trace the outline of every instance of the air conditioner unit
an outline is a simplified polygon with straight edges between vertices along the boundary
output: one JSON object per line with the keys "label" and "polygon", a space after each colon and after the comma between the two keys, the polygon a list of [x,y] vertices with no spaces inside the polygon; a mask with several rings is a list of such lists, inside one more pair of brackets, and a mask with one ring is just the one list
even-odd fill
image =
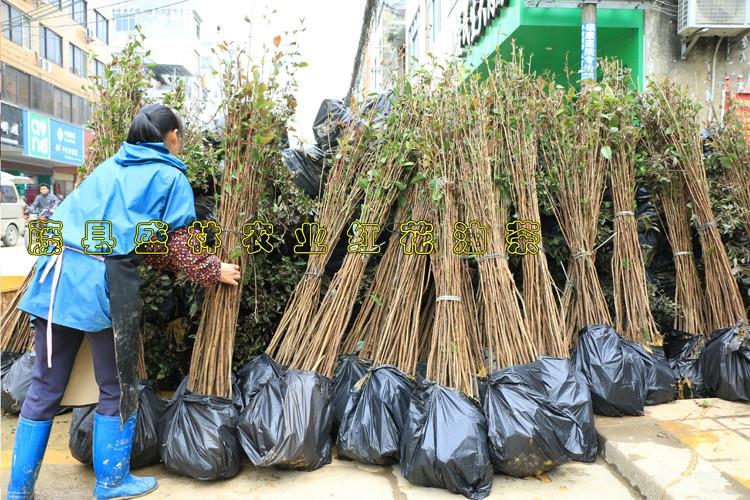
{"label": "air conditioner unit", "polygon": [[95,37],[95,33],[93,29],[89,28],[87,28],[86,31],[86,41],[87,43],[91,43],[94,39]]}
{"label": "air conditioner unit", "polygon": [[39,60],[39,66],[42,70],[46,71],[50,71],[51,67],[51,62],[45,59],[41,58]]}
{"label": "air conditioner unit", "polygon": [[700,32],[701,36],[736,36],[750,28],[750,0],[678,0],[678,35],[688,37]]}

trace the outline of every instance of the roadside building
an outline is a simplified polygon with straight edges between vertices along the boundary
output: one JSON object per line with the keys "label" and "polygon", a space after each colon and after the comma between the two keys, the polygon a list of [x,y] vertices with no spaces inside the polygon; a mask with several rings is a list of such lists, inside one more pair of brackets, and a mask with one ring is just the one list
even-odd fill
{"label": "roadside building", "polygon": [[204,97],[204,85],[201,68],[202,34],[202,19],[196,10],[198,2],[194,0],[179,2],[155,2],[151,0],[129,0],[113,7],[112,14],[113,18],[112,45],[114,53],[119,51],[136,32],[137,25],[145,36],[144,47],[151,52],[147,58],[153,75],[153,82],[148,94],[152,97],[157,98],[173,88],[173,81],[184,80],[188,101],[197,101]]}
{"label": "roadside building", "polygon": [[[596,32],[597,56],[618,58],[631,69],[637,85],[644,87],[648,79],[669,76],[688,87],[696,100],[704,105],[702,116],[707,118],[720,112],[725,77],[736,83],[746,80],[748,69],[746,55],[747,35],[750,31],[750,0],[600,0],[597,7]],[[407,67],[412,68],[434,58],[440,61],[452,57],[462,57],[470,70],[482,72],[491,71],[491,62],[497,53],[509,54],[513,41],[524,50],[535,72],[550,71],[561,83],[576,82],[581,62],[581,2],[573,0],[407,0],[405,14]]]}
{"label": "roadside building", "polygon": [[83,163],[87,132],[84,128],[89,119],[91,108],[90,79],[101,75],[111,56],[110,46],[111,13],[104,0],[0,0],[0,21],[2,28],[0,43],[1,85],[2,91],[0,117],[0,159],[3,171],[29,177],[34,182],[19,187],[28,200],[33,199],[39,183],[48,183],[57,193],[66,195],[73,189],[77,168]]}

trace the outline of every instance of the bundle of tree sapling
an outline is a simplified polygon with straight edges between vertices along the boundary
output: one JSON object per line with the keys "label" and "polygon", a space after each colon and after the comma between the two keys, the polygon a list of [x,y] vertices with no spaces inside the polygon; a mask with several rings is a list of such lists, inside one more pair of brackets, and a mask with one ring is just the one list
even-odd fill
{"label": "bundle of tree sapling", "polygon": [[425,94],[419,127],[420,160],[430,187],[434,215],[435,249],[430,258],[430,265],[435,284],[434,316],[427,355],[426,379],[417,386],[412,395],[400,445],[401,474],[413,484],[444,488],[471,498],[483,498],[489,495],[492,483],[492,470],[487,443],[487,424],[479,406],[471,396],[476,393],[474,379],[478,370],[479,346],[472,344],[466,323],[467,309],[462,296],[467,290],[461,253],[468,253],[469,249],[460,247],[454,254],[454,229],[460,220],[460,180],[466,172],[462,171],[456,136],[463,129],[462,122],[465,112],[458,87],[455,69],[449,69],[436,84],[421,89]]}
{"label": "bundle of tree sapling", "polygon": [[638,234],[638,224],[635,212],[635,167],[636,147],[641,131],[638,121],[637,95],[629,73],[616,62],[606,61],[603,68],[604,76],[601,85],[605,87],[603,121],[602,125],[608,144],[602,148],[602,154],[608,162],[611,193],[614,212],[614,249],[611,263],[613,280],[616,330],[624,337],[635,342],[655,344],[661,344],[661,338],[657,331],[650,309],[645,269]]}
{"label": "bundle of tree sapling", "polygon": [[738,285],[733,275],[712,207],[707,178],[704,166],[702,138],[699,132],[697,114],[700,106],[689,98],[685,90],[669,80],[649,83],[649,92],[644,94],[645,119],[649,134],[655,135],[669,150],[685,183],[696,222],[701,247],[704,272],[707,326],[711,330],[734,327],[741,320],[747,321],[747,313],[744,309]]}
{"label": "bundle of tree sapling", "polygon": [[[349,226],[349,252],[339,270],[334,276],[315,314],[301,333],[297,332],[293,349],[284,352],[290,356],[289,369],[277,390],[271,382],[262,389],[240,416],[239,430],[244,448],[254,465],[283,467],[311,470],[331,462],[330,432],[332,423],[331,382],[343,333],[349,322],[369,256],[378,252],[377,237],[400,190],[404,188],[413,163],[409,161],[411,146],[403,117],[407,114],[398,103],[394,108],[395,112],[386,119],[378,118],[362,125],[355,131],[356,142],[342,142],[338,154],[349,163],[338,172],[356,173],[356,190],[336,192],[347,188],[345,178],[340,179],[345,186],[333,184],[336,160],[326,187],[321,218],[327,217],[338,235],[348,221],[351,210],[341,210],[341,206],[350,206],[359,201],[357,191],[364,194],[359,218]],[[334,203],[338,204],[338,213],[333,212]]]}
{"label": "bundle of tree sapling", "polygon": [[746,128],[740,117],[738,107],[732,106],[725,115],[723,123],[712,138],[712,145],[724,169],[725,179],[730,188],[734,198],[741,209],[746,235],[750,238],[750,147],[746,133]]}
{"label": "bundle of tree sapling", "polygon": [[531,233],[516,244],[526,247],[511,250],[524,252],[521,261],[523,281],[522,294],[524,306],[524,322],[529,335],[533,340],[539,353],[554,356],[566,356],[568,347],[565,342],[559,297],[547,264],[547,257],[542,243],[541,222],[537,189],[538,147],[539,122],[538,109],[544,96],[534,75],[528,72],[522,50],[513,51],[511,59],[507,61],[500,60],[487,79],[490,94],[494,127],[500,147],[496,148],[499,156],[496,166],[502,178],[509,177],[515,212],[520,223],[527,221],[537,224],[540,239],[537,243]]}
{"label": "bundle of tree sapling", "polygon": [[[223,169],[217,208],[221,247],[217,254],[222,261],[238,264],[242,273],[246,271],[251,257],[241,246],[243,223],[257,219],[257,206],[264,177],[274,162],[280,161],[281,139],[287,119],[293,111],[287,85],[280,74],[283,65],[277,64],[285,55],[278,49],[269,70],[263,60],[257,66],[245,51],[222,43],[220,47],[223,55],[221,108],[225,123],[222,131]],[[207,290],[195,341],[186,391],[172,400],[160,421],[160,433],[164,439],[161,456],[167,469],[199,479],[206,480],[233,477],[239,470],[240,448],[235,431],[238,416],[236,407],[232,403],[232,362],[233,344],[243,285],[237,286],[219,285]],[[208,426],[197,422],[211,422]]]}
{"label": "bundle of tree sapling", "polygon": [[544,189],[549,199],[570,252],[571,257],[566,271],[567,281],[562,298],[563,323],[565,327],[565,340],[567,347],[576,344],[575,333],[586,325],[601,323],[611,324],[611,318],[595,267],[595,246],[601,206],[606,180],[605,156],[602,152],[600,114],[602,110],[601,97],[601,87],[591,87],[580,93],[550,84],[541,114],[540,127],[540,144],[544,166]]}
{"label": "bundle of tree sapling", "polygon": [[491,88],[472,80],[461,94],[463,118],[455,130],[456,152],[459,172],[465,172],[462,185],[463,212],[465,221],[475,221],[487,228],[485,241],[475,240],[471,251],[475,254],[479,271],[479,284],[484,347],[489,351],[489,361],[488,372],[495,364],[502,367],[530,362],[537,358],[540,351],[539,339],[533,338],[529,333],[523,318],[523,303],[509,267],[506,246],[506,224],[508,220],[510,197],[507,190],[508,184],[497,180],[504,178],[510,167],[507,163],[512,155],[502,137],[496,138],[496,126],[491,117],[495,97]]}
{"label": "bundle of tree sapling", "polygon": [[[429,200],[426,184],[417,174],[417,181],[409,190],[406,205],[399,210],[396,220],[407,231],[395,233],[380,266],[388,265],[388,288],[383,287],[383,299],[373,316],[378,319],[376,328],[368,328],[369,351],[374,364],[348,395],[348,399],[339,429],[337,447],[339,455],[366,463],[387,464],[398,462],[400,454],[399,447],[411,395],[413,391],[417,360],[418,337],[424,296],[427,285],[428,252],[434,245],[419,226],[428,220]],[[393,247],[393,262],[385,260]],[[408,232],[411,227],[416,232]]]}

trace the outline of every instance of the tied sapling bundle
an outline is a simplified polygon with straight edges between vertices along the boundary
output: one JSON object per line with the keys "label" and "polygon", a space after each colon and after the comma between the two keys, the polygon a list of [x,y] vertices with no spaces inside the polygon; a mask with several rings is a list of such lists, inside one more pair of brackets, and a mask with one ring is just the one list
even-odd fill
{"label": "tied sapling bundle", "polygon": [[[458,88],[440,88],[435,90],[428,103],[421,124],[423,139],[422,159],[425,171],[430,183],[434,215],[435,249],[430,259],[430,267],[435,283],[435,296],[434,316],[427,360],[427,378],[441,385],[452,387],[469,396],[475,393],[473,378],[478,371],[477,360],[481,359],[478,345],[472,344],[466,321],[467,309],[462,297],[466,290],[464,283],[465,274],[461,257],[454,249],[454,229],[460,221],[460,193],[459,181],[468,171],[460,169],[458,148],[460,143],[457,137],[463,132],[462,121],[466,112],[458,98]],[[512,355],[498,347],[496,352]]]}
{"label": "tied sapling bundle", "polygon": [[[514,52],[510,61],[499,61],[487,81],[493,100],[493,116],[501,145],[498,152],[501,156],[497,167],[502,178],[510,175],[513,200],[518,219],[538,224],[541,233],[541,227],[536,175],[538,163],[538,108],[543,96],[533,76],[526,71],[523,54],[520,50]],[[541,241],[535,244],[536,252],[524,254],[521,259],[523,286],[524,320],[528,334],[541,353],[553,356],[567,356],[567,350],[558,294],[548,267],[547,258]]]}
{"label": "tied sapling bundle", "polygon": [[638,121],[637,98],[629,72],[625,70],[616,62],[606,61],[603,66],[604,76],[603,81],[605,109],[601,119],[609,145],[602,147],[602,153],[609,163],[611,194],[614,211],[614,249],[611,263],[613,279],[616,330],[628,340],[641,343],[662,344],[650,310],[645,269],[638,236],[638,225],[635,212],[635,166],[636,148],[641,130]]}
{"label": "tied sapling bundle", "polygon": [[750,147],[743,125],[736,108],[732,107],[725,115],[723,124],[713,137],[713,146],[724,169],[726,182],[730,186],[733,196],[741,210],[746,233],[750,239]]}
{"label": "tied sapling bundle", "polygon": [[599,117],[601,110],[600,87],[594,86],[577,95],[572,88],[567,90],[550,84],[540,124],[542,132],[540,139],[545,171],[544,187],[571,254],[567,275],[567,281],[562,298],[562,307],[566,346],[576,342],[575,333],[585,326],[593,324],[611,324],[611,318],[595,267],[595,243],[606,178],[605,159],[601,151],[601,130]]}
{"label": "tied sapling bundle", "polygon": [[[249,255],[242,249],[240,228],[249,220],[256,218],[258,201],[265,174],[273,163],[280,160],[279,139],[282,135],[288,113],[283,87],[279,80],[278,66],[265,78],[257,66],[253,66],[245,51],[222,45],[226,55],[222,76],[223,110],[225,121],[222,139],[224,158],[220,196],[217,207],[218,224],[222,227],[220,257],[221,261],[238,264],[243,274],[249,265]],[[231,396],[232,358],[235,331],[243,284],[234,287],[220,285],[207,290],[194,346],[188,385],[190,391],[227,398]]]}
{"label": "tied sapling bundle", "polygon": [[643,134],[641,142],[647,161],[646,177],[663,212],[663,224],[672,252],[675,269],[675,288],[674,301],[677,309],[672,327],[679,331],[705,335],[709,334],[706,318],[704,290],[700,280],[691,236],[690,213],[687,190],[681,174],[677,169],[678,163],[660,130],[654,129],[656,124],[649,122],[645,106],[642,110]]}
{"label": "tied sapling bundle", "polygon": [[707,320],[709,330],[732,327],[740,320],[747,321],[747,314],[744,309],[738,285],[732,273],[727,255],[713,211],[703,157],[702,139],[698,129],[697,114],[700,107],[688,97],[684,89],[668,80],[659,83],[650,82],[649,92],[644,95],[646,125],[650,133],[659,138],[659,142],[666,145],[685,183],[696,221],[703,258]]}
{"label": "tied sapling bundle", "polygon": [[290,365],[305,370],[317,371],[330,378],[333,374],[342,337],[348,325],[370,255],[380,252],[376,242],[380,230],[387,221],[392,206],[410,178],[413,164],[413,117],[417,114],[408,92],[392,96],[394,102],[391,114],[379,123],[379,127],[368,127],[360,133],[373,136],[369,143],[372,155],[369,167],[356,182],[364,192],[364,198],[358,219],[350,226],[348,252],[341,267],[334,276],[317,312],[308,325],[305,335],[300,338]]}
{"label": "tied sapling bundle", "polygon": [[486,241],[473,240],[486,248],[474,247],[479,270],[479,300],[482,313],[481,322],[483,333],[482,338],[489,355],[489,372],[495,363],[502,367],[534,361],[539,353],[539,346],[528,332],[523,317],[523,303],[509,267],[506,249],[506,224],[508,220],[509,198],[497,181],[509,168],[504,164],[509,158],[503,156],[502,151],[508,148],[501,140],[496,140],[490,114],[495,96],[488,92],[486,87],[472,80],[458,96],[462,120],[452,129],[455,134],[452,138],[456,153],[456,180],[461,179],[458,172],[463,174],[462,186],[463,212],[467,221],[476,221],[486,227]]}
{"label": "tied sapling bundle", "polygon": [[302,241],[306,240],[311,252],[303,278],[299,281],[287,303],[285,311],[265,352],[283,364],[290,364],[299,351],[300,345],[319,307],[323,273],[340,237],[359,205],[364,194],[364,187],[359,181],[372,165],[372,152],[368,142],[373,138],[363,127],[346,129],[339,140],[339,149],[334,159],[326,180],[326,186],[316,221],[320,228],[318,234],[311,232],[305,236],[302,228],[297,228],[298,234],[302,233]]}

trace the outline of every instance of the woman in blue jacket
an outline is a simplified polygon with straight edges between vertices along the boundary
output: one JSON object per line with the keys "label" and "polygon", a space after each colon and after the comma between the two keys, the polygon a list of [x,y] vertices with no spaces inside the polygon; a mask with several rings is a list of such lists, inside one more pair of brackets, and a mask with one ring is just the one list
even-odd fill
{"label": "woman in blue jacket", "polygon": [[[91,349],[99,399],[94,421],[93,463],[96,480],[93,496],[98,499],[130,498],[147,494],[158,486],[154,477],[135,477],[129,473],[129,461],[137,412],[137,392],[138,374],[134,357],[139,348],[140,310],[137,267],[142,257],[135,253],[137,224],[157,220],[164,221],[172,232],[168,242],[169,258],[159,267],[186,270],[189,277],[206,285],[220,282],[236,286],[239,275],[238,266],[219,262],[218,258],[184,251],[187,240],[186,228],[195,218],[193,193],[185,175],[186,167],[176,156],[181,148],[182,125],[177,115],[165,105],[147,105],[135,117],[126,140],[116,155],[102,163],[57,209],[54,218],[62,223],[63,246],[37,260],[35,275],[18,308],[34,317],[36,357],[31,384],[21,412],[16,433],[7,499],[31,499],[54,418],[63,397],[79,347],[85,335]],[[108,221],[111,225],[111,237],[103,241],[92,240],[91,227],[86,221]]]}

